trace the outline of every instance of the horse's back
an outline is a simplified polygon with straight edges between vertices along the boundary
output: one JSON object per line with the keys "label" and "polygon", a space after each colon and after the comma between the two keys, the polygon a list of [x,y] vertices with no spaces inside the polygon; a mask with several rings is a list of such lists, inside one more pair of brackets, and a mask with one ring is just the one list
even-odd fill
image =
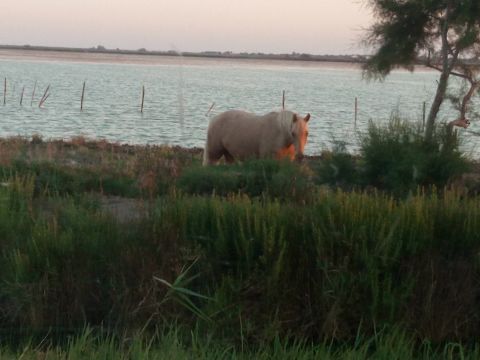
{"label": "horse's back", "polygon": [[264,120],[262,116],[258,116],[254,114],[238,110],[231,110],[220,114],[213,118],[210,123],[207,136],[208,140],[208,145],[210,149],[217,149],[222,148],[224,152],[237,159],[243,159],[251,157],[258,157],[259,153],[260,134],[264,125]]}
{"label": "horse's back", "polygon": [[211,120],[208,128],[207,137],[206,150],[204,160],[205,164],[214,162],[224,155],[228,162],[233,159],[242,160],[249,158],[253,158],[275,156],[278,149],[285,145],[286,138],[284,125],[280,119],[278,112],[271,112],[265,115],[260,116],[247,112],[239,110],[230,110],[218,115]]}

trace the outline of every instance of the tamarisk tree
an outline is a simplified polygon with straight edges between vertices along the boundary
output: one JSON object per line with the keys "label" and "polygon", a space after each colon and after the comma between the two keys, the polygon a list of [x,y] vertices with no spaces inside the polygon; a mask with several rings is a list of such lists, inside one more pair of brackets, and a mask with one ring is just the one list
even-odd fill
{"label": "tamarisk tree", "polygon": [[367,45],[373,47],[375,51],[363,67],[368,77],[385,78],[393,68],[403,67],[413,71],[415,64],[422,63],[440,72],[436,93],[429,112],[426,125],[426,140],[431,139],[436,119],[442,104],[445,100],[450,76],[458,76],[464,79],[471,86],[463,98],[460,108],[460,117],[465,117],[468,103],[480,85],[476,75],[479,58],[480,36],[480,0],[365,0],[374,13],[376,21],[367,31],[365,39]]}

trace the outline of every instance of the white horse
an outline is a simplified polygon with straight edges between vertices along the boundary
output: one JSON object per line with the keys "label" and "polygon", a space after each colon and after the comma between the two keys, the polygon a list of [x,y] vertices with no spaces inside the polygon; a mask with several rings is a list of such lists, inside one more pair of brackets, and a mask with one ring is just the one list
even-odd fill
{"label": "white horse", "polygon": [[204,165],[216,163],[223,156],[230,163],[236,160],[243,160],[251,158],[264,158],[269,157],[282,158],[287,157],[292,160],[303,157],[304,148],[307,141],[308,131],[308,122],[311,114],[302,117],[290,111],[272,112],[262,116],[238,110],[231,110],[218,115],[211,120],[208,129],[203,161]]}

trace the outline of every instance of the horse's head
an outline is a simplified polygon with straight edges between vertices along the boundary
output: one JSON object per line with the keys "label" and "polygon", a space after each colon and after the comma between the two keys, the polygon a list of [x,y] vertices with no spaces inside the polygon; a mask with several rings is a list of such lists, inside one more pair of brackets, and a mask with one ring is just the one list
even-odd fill
{"label": "horse's head", "polygon": [[295,149],[295,155],[297,159],[302,159],[304,155],[304,149],[307,141],[308,133],[308,122],[310,118],[310,114],[308,114],[304,117],[299,116],[298,114],[294,114],[291,133],[292,131],[293,142]]}

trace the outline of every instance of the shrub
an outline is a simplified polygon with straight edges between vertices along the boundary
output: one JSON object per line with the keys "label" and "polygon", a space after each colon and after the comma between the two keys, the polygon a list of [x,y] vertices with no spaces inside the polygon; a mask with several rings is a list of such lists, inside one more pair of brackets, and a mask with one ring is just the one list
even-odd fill
{"label": "shrub", "polygon": [[446,128],[438,129],[433,138],[430,142],[425,141],[421,127],[403,120],[394,115],[386,125],[375,125],[372,121],[369,125],[368,131],[361,139],[361,152],[363,163],[363,180],[366,185],[371,185],[394,193],[398,195],[403,195],[415,189],[419,186],[427,186],[434,185],[439,188],[444,187],[451,178],[458,176],[468,169],[467,161],[459,150],[458,139],[448,134]]}
{"label": "shrub", "polygon": [[348,153],[344,143],[340,142],[336,142],[332,151],[323,153],[322,160],[315,170],[318,175],[317,181],[331,185],[338,186],[345,188],[349,188],[359,183],[359,172],[357,168],[355,157]]}

